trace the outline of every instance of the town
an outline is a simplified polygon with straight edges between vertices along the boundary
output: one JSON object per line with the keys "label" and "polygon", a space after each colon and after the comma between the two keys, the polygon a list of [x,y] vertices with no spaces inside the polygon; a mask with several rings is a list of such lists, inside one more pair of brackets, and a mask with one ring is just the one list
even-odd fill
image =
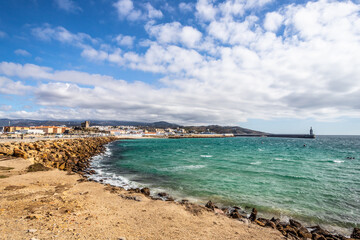
{"label": "town", "polygon": [[144,127],[134,126],[96,126],[98,125],[91,126],[89,121],[85,121],[79,126],[72,126],[70,127],[65,125],[55,126],[9,126],[0,127],[0,139],[32,139],[36,138],[40,139],[45,138],[68,138],[87,137],[110,136],[114,136],[120,138],[185,138],[218,137],[232,137],[235,135],[230,133],[220,134],[208,131],[199,132],[195,130],[187,130],[184,128],[179,127],[175,128],[158,128],[143,126]]}

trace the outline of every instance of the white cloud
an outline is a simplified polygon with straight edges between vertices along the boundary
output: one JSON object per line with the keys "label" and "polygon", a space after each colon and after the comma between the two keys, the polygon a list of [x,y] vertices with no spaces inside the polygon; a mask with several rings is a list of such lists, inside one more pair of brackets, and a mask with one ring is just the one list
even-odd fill
{"label": "white cloud", "polygon": [[113,4],[117,11],[119,19],[122,20],[126,19],[130,21],[145,20],[152,19],[161,18],[164,16],[163,15],[161,11],[154,8],[150,3],[146,3],[143,7],[145,12],[144,12],[140,9],[135,8],[134,4],[132,0],[119,0]]}
{"label": "white cloud", "polygon": [[197,14],[196,12],[196,14],[199,19],[206,22],[207,21],[209,21],[214,20],[217,13],[217,8],[214,7],[211,0],[199,0],[196,5]]}
{"label": "white cloud", "polygon": [[162,18],[163,16],[162,12],[161,11],[156,9],[149,3],[148,3],[145,5],[148,12],[148,17],[149,19]]}
{"label": "white cloud", "polygon": [[114,40],[116,41],[118,45],[122,46],[126,46],[130,48],[133,47],[134,42],[135,38],[134,36],[130,36],[119,34],[120,35],[116,36]]}
{"label": "white cloud", "polygon": [[188,3],[182,2],[180,3],[179,4],[179,9],[183,12],[191,12],[193,10],[194,6],[192,3]]}
{"label": "white cloud", "polygon": [[17,55],[24,56],[27,57],[32,55],[27,51],[23,49],[18,49],[13,52]]}
{"label": "white cloud", "polygon": [[183,26],[178,22],[169,23],[157,25],[153,25],[149,24],[145,27],[150,36],[154,36],[159,43],[169,44],[176,43],[180,43],[187,47],[193,48],[200,42],[202,35],[200,31],[190,26]]}
{"label": "white cloud", "polygon": [[32,88],[29,86],[25,86],[22,82],[18,81],[15,82],[8,78],[0,76],[0,93],[3,94],[20,95],[24,95]]}
{"label": "white cloud", "polygon": [[56,4],[58,8],[67,12],[72,12],[72,13],[80,11],[82,11],[82,10],[76,3],[71,0],[55,0],[55,4]]}
{"label": "white cloud", "polygon": [[267,13],[266,16],[264,23],[264,28],[268,31],[276,32],[278,30],[282,23],[284,19],[284,17],[280,14],[276,12],[269,12],[271,13]]}

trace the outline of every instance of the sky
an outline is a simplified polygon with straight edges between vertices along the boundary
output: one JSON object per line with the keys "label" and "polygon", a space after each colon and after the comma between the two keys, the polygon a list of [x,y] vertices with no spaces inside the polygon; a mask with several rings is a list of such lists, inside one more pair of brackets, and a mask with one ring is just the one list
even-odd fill
{"label": "sky", "polygon": [[360,0],[346,1],[324,0],[313,1],[237,0],[222,1],[218,0],[178,1],[154,0],[143,1],[136,0],[8,0],[0,2],[0,118],[57,119],[92,119],[142,121],[150,122],[163,121],[186,125],[200,125],[207,124],[234,125],[274,133],[307,133],[312,125],[316,134],[360,134]]}

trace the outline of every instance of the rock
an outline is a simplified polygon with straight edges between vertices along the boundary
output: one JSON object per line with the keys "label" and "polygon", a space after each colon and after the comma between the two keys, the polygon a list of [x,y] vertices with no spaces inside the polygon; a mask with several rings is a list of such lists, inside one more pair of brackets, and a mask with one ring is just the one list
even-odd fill
{"label": "rock", "polygon": [[17,148],[15,148],[14,151],[13,156],[18,157],[20,157],[26,159],[28,158],[28,154],[24,151]]}
{"label": "rock", "polygon": [[37,232],[37,229],[28,229],[27,232],[29,233],[33,233]]}
{"label": "rock", "polygon": [[291,219],[289,221],[291,226],[296,227],[298,229],[302,227],[301,223],[298,222],[298,221]]}
{"label": "rock", "polygon": [[126,240],[126,238],[125,237],[121,237],[116,240]]}
{"label": "rock", "polygon": [[142,192],[145,196],[149,196],[150,194],[150,189],[146,187],[147,188],[142,188],[141,190],[141,194]]}
{"label": "rock", "polygon": [[249,218],[250,221],[255,221],[257,216],[257,212],[256,208],[253,208]]}
{"label": "rock", "polygon": [[325,237],[316,233],[313,233],[312,235],[312,239],[315,240],[327,240]]}
{"label": "rock", "polygon": [[304,227],[300,227],[297,232],[298,236],[304,238],[312,238],[312,234]]}
{"label": "rock", "polygon": [[182,204],[186,204],[189,203],[189,200],[185,199],[182,199],[180,203]]}
{"label": "rock", "polygon": [[160,192],[159,194],[158,192],[158,196],[163,197],[167,197],[168,195],[168,194],[164,192]]}
{"label": "rock", "polygon": [[216,207],[212,202],[210,199],[206,204],[205,207],[210,209],[214,210]]}
{"label": "rock", "polygon": [[268,221],[265,226],[268,227],[272,227],[270,228],[276,229],[276,225],[275,222],[271,221]]}
{"label": "rock", "polygon": [[280,219],[279,218],[275,219],[274,216],[270,221],[274,223],[276,226],[280,223]]}
{"label": "rock", "polygon": [[298,237],[297,231],[296,228],[290,225],[288,225],[285,229],[284,227],[284,231],[288,234],[286,235],[291,235],[297,237]]}
{"label": "rock", "polygon": [[231,212],[230,217],[235,219],[239,219],[243,218],[237,210],[235,210]]}
{"label": "rock", "polygon": [[358,239],[360,239],[360,228],[354,228],[354,229],[351,235],[351,238]]}
{"label": "rock", "polygon": [[258,220],[253,221],[260,226],[265,227],[265,223],[262,222]]}

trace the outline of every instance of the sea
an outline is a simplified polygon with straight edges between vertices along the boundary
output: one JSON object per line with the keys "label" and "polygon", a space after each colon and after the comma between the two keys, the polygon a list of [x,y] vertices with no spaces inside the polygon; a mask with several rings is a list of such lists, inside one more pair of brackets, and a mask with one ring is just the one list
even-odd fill
{"label": "sea", "polygon": [[209,200],[221,207],[227,207],[238,206],[249,213],[254,206],[258,210],[260,216],[270,218],[274,216],[286,221],[291,218],[298,220],[307,226],[319,225],[330,231],[349,235],[354,227],[360,227],[360,136],[318,136],[314,139],[274,138],[250,137],[216,138],[151,139],[120,140],[107,144],[105,153],[94,157],[92,161],[92,167],[97,173],[90,178],[126,188],[149,187],[153,196],[160,192],[166,192],[177,200],[186,199],[199,204],[204,204]]}

